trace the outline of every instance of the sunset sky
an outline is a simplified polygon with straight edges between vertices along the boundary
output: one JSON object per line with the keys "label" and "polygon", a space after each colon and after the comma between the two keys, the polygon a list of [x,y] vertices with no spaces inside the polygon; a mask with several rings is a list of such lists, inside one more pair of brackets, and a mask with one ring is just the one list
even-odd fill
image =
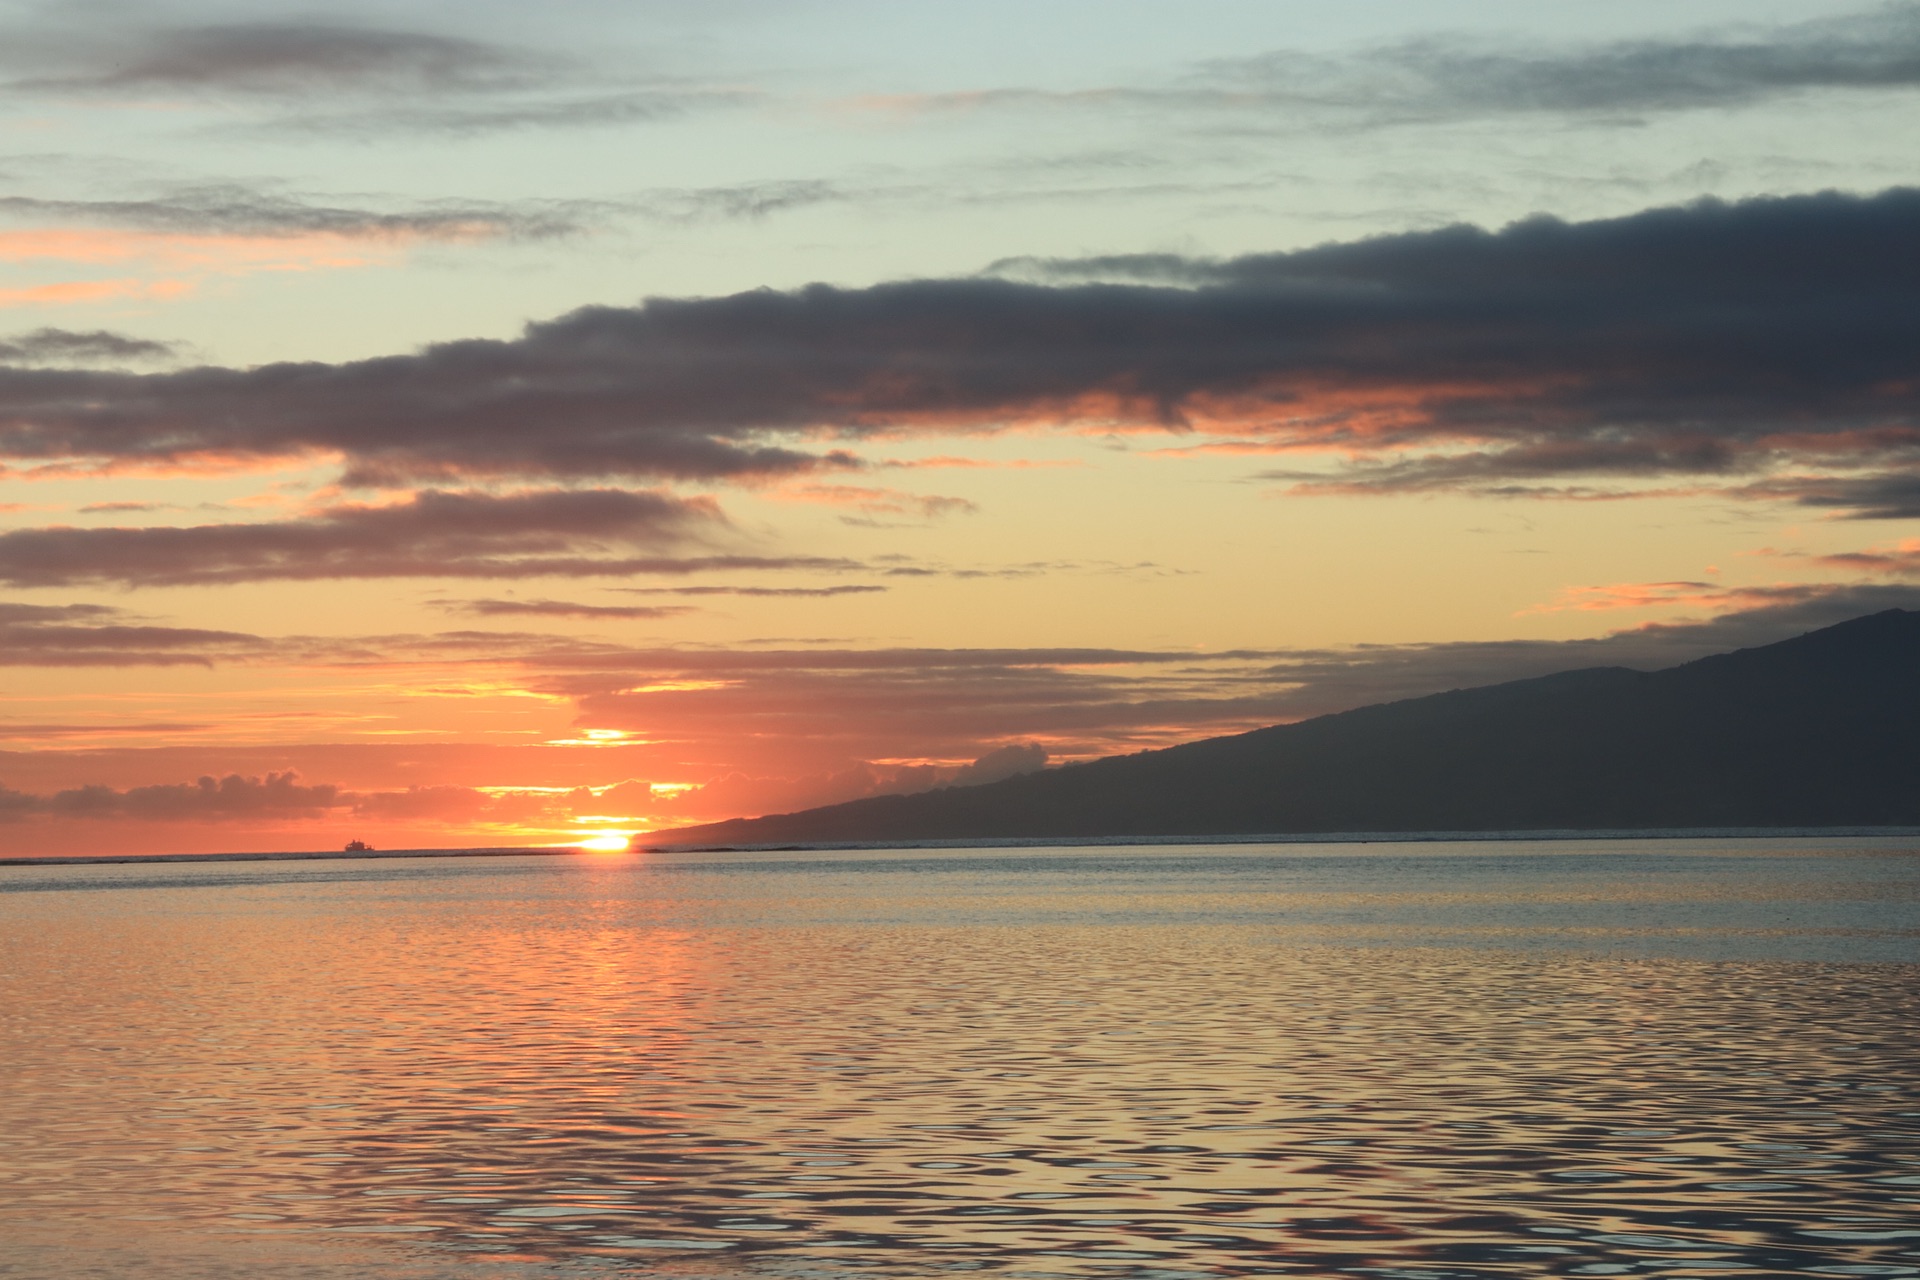
{"label": "sunset sky", "polygon": [[1651,0],[1574,7],[1503,0],[662,0],[285,5],[0,2],[0,854],[555,845],[972,779],[1250,728],[1375,701],[1592,664],[1659,667],[1920,598],[1920,4]]}

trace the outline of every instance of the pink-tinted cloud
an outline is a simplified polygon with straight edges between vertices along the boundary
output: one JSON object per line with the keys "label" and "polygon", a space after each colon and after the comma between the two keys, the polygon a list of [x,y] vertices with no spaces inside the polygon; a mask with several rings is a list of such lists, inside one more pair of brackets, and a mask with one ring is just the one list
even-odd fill
{"label": "pink-tinted cloud", "polygon": [[65,281],[25,287],[0,288],[0,307],[13,307],[74,305],[121,299],[172,299],[192,291],[191,281],[176,279],[152,279],[123,277],[114,279]]}
{"label": "pink-tinted cloud", "polygon": [[1560,612],[1609,612],[1645,609],[1701,608],[1714,612],[1761,608],[1786,601],[1801,600],[1820,589],[1801,585],[1737,587],[1702,581],[1669,581],[1563,587],[1556,600],[1521,610],[1521,615]]}

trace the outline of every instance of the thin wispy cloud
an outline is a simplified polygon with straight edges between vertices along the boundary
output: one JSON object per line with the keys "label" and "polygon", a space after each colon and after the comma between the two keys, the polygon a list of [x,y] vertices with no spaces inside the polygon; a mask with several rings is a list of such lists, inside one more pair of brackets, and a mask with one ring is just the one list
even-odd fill
{"label": "thin wispy cloud", "polygon": [[608,621],[655,620],[682,616],[694,610],[689,606],[605,605],[547,599],[523,600],[495,599],[472,599],[440,603],[442,609],[484,617],[508,617]]}
{"label": "thin wispy cloud", "polygon": [[559,60],[476,40],[425,32],[354,25],[293,22],[194,26],[126,31],[97,26],[82,33],[53,28],[30,34],[26,50],[38,60],[52,58],[69,64],[63,71],[19,76],[8,85],[16,92],[61,92],[81,94],[147,93],[155,90],[220,92],[280,96],[352,91],[406,94],[425,92],[494,92],[548,82],[561,68]]}
{"label": "thin wispy cloud", "polygon": [[758,102],[765,96],[749,87],[660,79],[639,83],[595,68],[591,58],[434,32],[347,22],[287,21],[123,29],[48,25],[12,31],[11,78],[0,80],[0,92],[20,100],[49,100],[105,106],[167,100],[246,109],[252,119],[219,127],[226,132],[373,138],[405,134],[476,135],[523,129],[562,129],[655,122]]}
{"label": "thin wispy cloud", "polygon": [[[748,89],[724,88],[669,87],[600,91],[530,99],[406,106],[279,116],[252,127],[253,132],[282,138],[302,134],[365,138],[396,134],[427,134],[458,138],[524,130],[559,130],[664,123],[700,113],[742,108],[764,102],[765,95]],[[676,202],[669,198],[655,203],[662,211],[674,208]],[[717,202],[697,199],[691,202],[711,207]]]}
{"label": "thin wispy cloud", "polygon": [[1920,6],[1901,2],[1850,14],[1794,23],[1729,25],[1688,35],[1581,43],[1524,42],[1466,35],[1435,34],[1332,55],[1281,49],[1209,61],[1151,80],[1070,88],[1007,86],[941,92],[855,96],[843,108],[904,118],[933,113],[1067,111],[1142,119],[1171,116],[1225,117],[1272,129],[1360,128],[1538,115],[1619,120],[1710,108],[1733,108],[1821,93],[1909,91],[1920,87]]}
{"label": "thin wispy cloud", "polygon": [[271,651],[271,642],[257,636],[233,631],[153,625],[117,608],[93,604],[40,605],[0,601],[0,666],[38,667],[210,666],[217,662],[256,657]]}
{"label": "thin wispy cloud", "polygon": [[637,571],[636,550],[658,551],[707,541],[724,530],[725,520],[713,502],[650,492],[599,489],[542,491],[505,495],[427,490],[386,505],[340,504],[304,519],[177,526],[29,528],[0,533],[0,581],[16,586],[62,586],[75,584],[196,585],[266,581],[412,577],[499,577],[610,575]]}
{"label": "thin wispy cloud", "polygon": [[871,584],[844,584],[828,586],[793,587],[707,585],[674,587],[618,588],[623,592],[642,595],[713,596],[733,596],[747,598],[828,598],[840,596],[884,593],[889,587]]}
{"label": "thin wispy cloud", "polygon": [[1213,64],[1212,71],[1228,82],[1283,95],[1292,91],[1346,105],[1419,115],[1463,116],[1502,113],[1636,114],[1731,106],[1817,91],[1867,91],[1920,88],[1920,6],[1898,4],[1850,15],[1775,26],[1750,25],[1688,37],[1618,41],[1592,45],[1517,47],[1460,38],[1428,38],[1382,48],[1341,65],[1315,65],[1282,55]]}
{"label": "thin wispy cloud", "polygon": [[324,203],[234,183],[181,188],[146,198],[107,200],[58,199],[17,195],[0,196],[0,218],[15,223],[69,227],[75,224],[186,236],[281,236],[326,235],[345,239],[455,241],[488,238],[548,238],[576,233],[584,226],[579,213],[558,202],[505,204],[444,200],[412,209],[386,210]]}

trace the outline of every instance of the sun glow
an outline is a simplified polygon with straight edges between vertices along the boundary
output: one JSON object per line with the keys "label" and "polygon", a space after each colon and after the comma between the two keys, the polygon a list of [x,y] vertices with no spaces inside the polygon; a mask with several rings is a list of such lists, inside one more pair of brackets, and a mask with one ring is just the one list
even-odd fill
{"label": "sun glow", "polygon": [[621,853],[629,851],[632,832],[605,832],[590,836],[577,842],[576,847],[584,851],[606,853]]}
{"label": "sun glow", "polygon": [[578,737],[549,740],[547,746],[573,746],[600,747],[648,745],[647,741],[627,731],[608,729],[587,729]]}

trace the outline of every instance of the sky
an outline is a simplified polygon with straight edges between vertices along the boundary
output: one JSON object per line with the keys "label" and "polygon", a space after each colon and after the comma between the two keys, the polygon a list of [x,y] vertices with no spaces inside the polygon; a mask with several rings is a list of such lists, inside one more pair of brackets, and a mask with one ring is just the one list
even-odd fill
{"label": "sky", "polygon": [[1920,4],[1287,0],[701,0],[337,4],[0,3],[0,852],[22,855],[615,844],[638,832],[995,777],[1441,690],[1606,663],[1653,669],[1920,600]]}

